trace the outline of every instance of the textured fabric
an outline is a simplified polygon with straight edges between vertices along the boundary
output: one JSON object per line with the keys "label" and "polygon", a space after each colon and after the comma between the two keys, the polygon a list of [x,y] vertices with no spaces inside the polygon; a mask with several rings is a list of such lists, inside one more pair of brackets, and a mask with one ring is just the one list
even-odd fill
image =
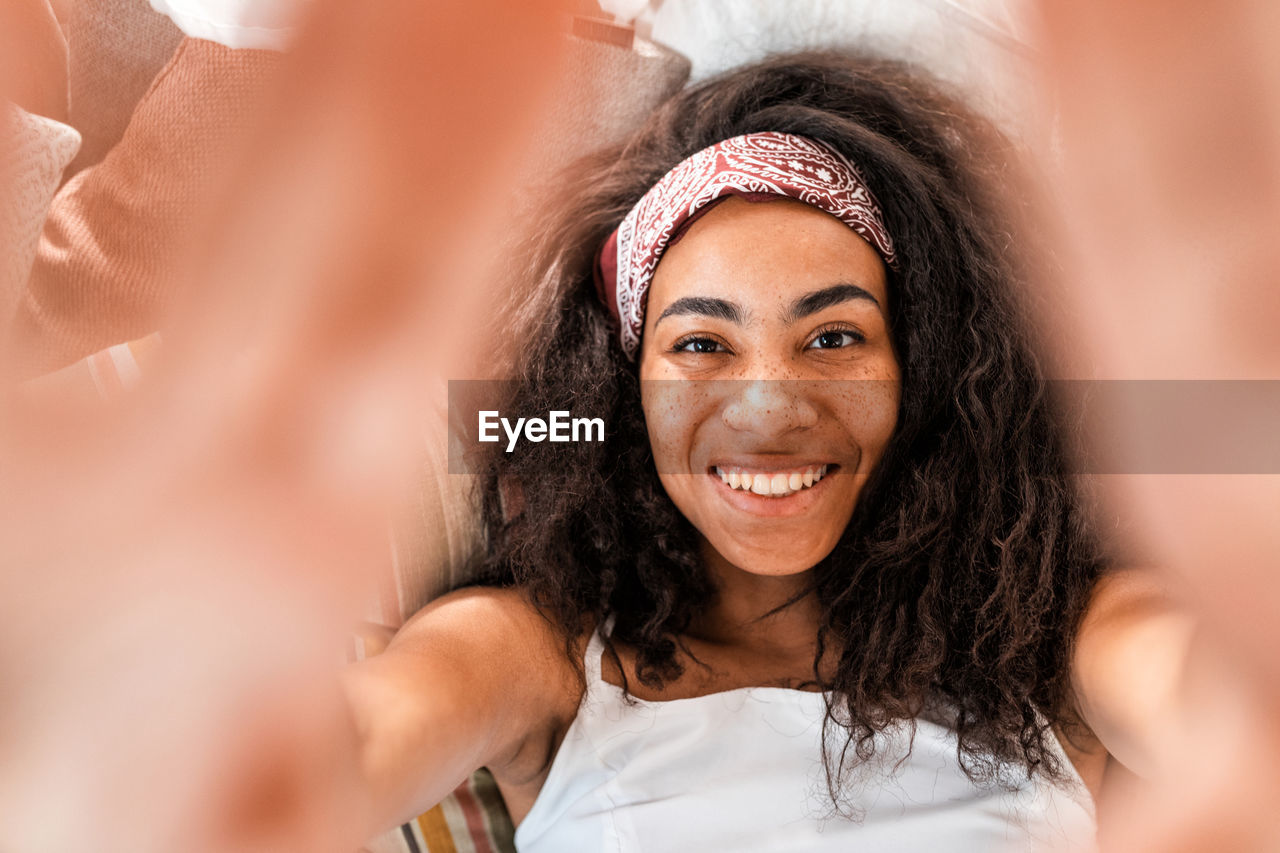
{"label": "textured fabric", "polygon": [[521,183],[529,187],[520,203],[531,208],[545,203],[546,196],[539,186],[575,159],[620,141],[637,128],[661,102],[679,90],[689,77],[689,60],[669,49],[638,38],[627,48],[612,42],[571,35],[554,88],[556,94],[529,141],[527,159],[521,165]]}
{"label": "textured fabric", "polygon": [[879,207],[857,168],[841,154],[823,143],[790,134],[764,132],[729,138],[700,151],[675,166],[641,197],[600,250],[597,263],[600,294],[619,322],[622,348],[634,360],[643,328],[648,288],[662,254],[679,237],[682,227],[715,202],[729,195],[786,197],[798,200],[834,215],[865,239],[891,268],[896,264],[892,241],[883,224]]}
{"label": "textured fabric", "polygon": [[144,0],[77,0],[69,5],[70,13],[65,25],[68,48],[69,123],[83,135],[83,146],[67,172],[68,177],[98,162],[119,142],[139,101],[148,89],[157,73],[170,60],[183,35],[168,18],[153,11]]}
{"label": "textured fabric", "polygon": [[52,371],[115,343],[142,337],[158,328],[158,319],[171,293],[174,263],[194,238],[199,215],[223,184],[228,169],[280,56],[266,51],[232,51],[210,42],[188,39],[184,41],[138,106],[121,141],[102,162],[76,175],[56,196],[46,222],[26,294],[18,308],[13,327],[13,359],[24,378]]}
{"label": "textured fabric", "polygon": [[79,147],[81,137],[73,128],[51,119],[33,115],[12,104],[0,101],[0,150],[4,151],[0,169],[0,311],[0,329],[6,329],[20,299],[35,258],[39,239],[51,201],[61,180],[64,171]]}
{"label": "textured fabric", "polygon": [[257,49],[283,51],[292,43],[299,22],[310,0],[150,0],[151,7],[167,16],[188,36],[214,41],[232,49]]}
{"label": "textured fabric", "polygon": [[413,820],[381,835],[366,844],[363,850],[369,853],[510,853],[515,850],[513,839],[514,829],[492,776],[487,770],[480,770],[442,802]]}
{"label": "textured fabric", "polygon": [[[955,734],[931,721],[919,719],[908,756],[909,725],[892,728],[877,740],[876,757],[856,769],[845,788],[852,819],[835,814],[828,798],[821,757],[825,703],[823,694],[780,688],[749,688],[663,702],[629,699],[601,677],[602,642],[598,634],[589,644],[584,665],[588,686],[578,713],[564,739],[533,808],[517,829],[515,843],[521,853],[679,851],[732,850],[736,853],[800,851],[938,851],[984,853],[1004,851],[1087,850],[1094,846],[1096,827],[1092,801],[1078,776],[1064,789],[1017,774],[1006,780],[1014,790],[973,784],[958,767]],[[1071,767],[1058,745],[1057,757]]]}

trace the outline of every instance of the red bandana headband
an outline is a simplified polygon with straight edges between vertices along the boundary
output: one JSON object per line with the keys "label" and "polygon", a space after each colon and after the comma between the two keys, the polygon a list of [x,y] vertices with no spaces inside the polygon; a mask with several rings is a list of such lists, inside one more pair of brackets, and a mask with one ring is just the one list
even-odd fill
{"label": "red bandana headband", "polygon": [[731,138],[696,153],[673,168],[640,199],[606,241],[597,258],[597,288],[602,299],[620,323],[622,348],[633,361],[639,349],[648,289],[661,256],[709,206],[732,195],[755,201],[781,196],[802,201],[835,216],[864,238],[891,268],[896,267],[896,257],[878,205],[858,170],[843,155],[823,143],[791,134],[764,132]]}

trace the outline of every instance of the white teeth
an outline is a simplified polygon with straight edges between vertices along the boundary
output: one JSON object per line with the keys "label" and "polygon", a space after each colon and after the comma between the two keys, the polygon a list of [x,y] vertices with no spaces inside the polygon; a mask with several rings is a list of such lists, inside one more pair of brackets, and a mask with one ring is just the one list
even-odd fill
{"label": "white teeth", "polygon": [[801,470],[771,473],[753,473],[736,468],[728,469],[720,467],[715,468],[716,473],[724,483],[732,489],[748,491],[763,496],[783,497],[810,487],[824,477],[827,472],[828,465],[811,466]]}

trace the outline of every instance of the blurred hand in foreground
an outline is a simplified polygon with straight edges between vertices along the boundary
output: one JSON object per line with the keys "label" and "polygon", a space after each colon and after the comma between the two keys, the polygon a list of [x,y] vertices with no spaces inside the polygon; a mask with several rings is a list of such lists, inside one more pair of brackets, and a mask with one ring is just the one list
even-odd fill
{"label": "blurred hand in foreground", "polygon": [[[1049,89],[1059,100],[1062,157],[1044,162],[1065,219],[1066,273],[1044,318],[1063,377],[1090,379],[1280,380],[1280,287],[1280,72],[1280,6],[1263,0],[1238,0],[1217,4],[1040,0]],[[1256,437],[1256,472],[1191,474],[1126,467],[1132,473],[1098,478],[1112,512],[1126,520],[1132,548],[1143,560],[1164,566],[1189,593],[1205,623],[1188,665],[1185,737],[1167,741],[1167,778],[1104,809],[1117,821],[1102,830],[1114,850],[1274,849],[1280,845],[1272,816],[1280,791],[1276,720],[1280,693],[1280,524],[1280,474],[1274,473],[1274,434]],[[1157,440],[1177,439],[1178,423],[1161,422],[1149,407],[1121,405],[1100,414],[1094,440],[1132,461]],[[1187,458],[1205,450],[1187,439],[1180,447]],[[1237,412],[1212,412],[1226,423]]]}
{"label": "blurred hand in foreground", "polygon": [[[491,297],[494,232],[503,228],[504,164],[514,162],[555,63],[554,4],[400,0],[358,5],[317,1],[243,162],[226,175],[224,195],[210,199],[201,245],[175,266],[176,307],[165,326],[162,365],[138,390],[109,407],[24,403],[0,406],[0,678],[6,698],[0,717],[0,848],[62,852],[90,845],[103,851],[350,850],[363,841],[360,793],[351,789],[349,726],[335,683],[344,639],[388,553],[387,525],[415,472],[428,386],[502,347],[482,321]],[[251,372],[236,355],[247,348],[255,353]]]}

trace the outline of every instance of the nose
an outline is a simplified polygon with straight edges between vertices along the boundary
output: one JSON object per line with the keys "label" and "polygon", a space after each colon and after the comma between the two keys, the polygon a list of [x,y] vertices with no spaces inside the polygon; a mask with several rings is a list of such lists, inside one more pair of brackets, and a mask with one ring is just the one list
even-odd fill
{"label": "nose", "polygon": [[734,381],[735,389],[722,411],[723,420],[728,427],[734,430],[753,433],[765,438],[779,437],[793,431],[811,428],[818,423],[818,411],[804,393],[804,382],[797,380],[770,379]]}

